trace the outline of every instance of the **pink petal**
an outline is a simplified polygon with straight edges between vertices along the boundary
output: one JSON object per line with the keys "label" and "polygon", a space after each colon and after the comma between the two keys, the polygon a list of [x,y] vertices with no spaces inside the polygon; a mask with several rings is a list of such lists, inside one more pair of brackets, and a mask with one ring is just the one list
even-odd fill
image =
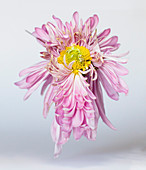
{"label": "pink petal", "polygon": [[84,130],[84,128],[80,127],[77,127],[73,128],[73,135],[75,139],[75,140],[79,140],[83,134]]}
{"label": "pink petal", "polygon": [[120,47],[120,46],[119,42],[118,44],[111,46],[105,46],[101,48],[100,47],[101,52],[106,53],[108,51],[112,52],[116,50]]}
{"label": "pink petal", "polygon": [[128,60],[124,58],[120,58],[112,57],[110,55],[110,57],[106,55],[107,56],[104,56],[106,59],[114,61],[119,63],[126,64]]}
{"label": "pink petal", "polygon": [[99,44],[100,48],[104,47],[105,46],[112,46],[116,45],[118,41],[118,37],[116,36],[114,36],[105,41],[101,43],[100,42],[100,46]]}
{"label": "pink petal", "polygon": [[27,83],[31,83],[37,80],[40,76],[42,74],[46,71],[43,70],[42,71],[38,71],[33,73],[34,74],[31,74],[26,77],[26,81]]}
{"label": "pink petal", "polygon": [[84,131],[84,135],[87,139],[92,140],[96,140],[96,137],[97,129],[93,129],[93,130],[89,128]]}
{"label": "pink petal", "polygon": [[79,15],[77,11],[75,13],[74,11],[73,18],[75,22],[75,25],[78,26],[79,22]]}
{"label": "pink petal", "polygon": [[117,76],[112,68],[107,65],[104,64],[100,69],[101,69],[110,81],[111,82],[114,84],[118,84],[118,80],[119,81]]}
{"label": "pink petal", "polygon": [[43,84],[41,91],[41,95],[45,94],[44,93],[44,92],[48,86],[52,81],[53,79],[52,75],[49,75],[47,78],[46,82]]}
{"label": "pink petal", "polygon": [[118,100],[119,99],[119,95],[118,94],[114,89],[109,82],[107,78],[103,72],[102,70],[98,70],[98,75],[101,82],[108,96],[114,100]]}
{"label": "pink petal", "polygon": [[72,126],[75,127],[79,127],[82,123],[84,118],[83,111],[79,109],[77,109],[74,116],[72,120]]}
{"label": "pink petal", "polygon": [[46,74],[41,76],[43,77],[37,81],[27,92],[24,97],[24,100],[28,99],[29,97],[40,85],[48,75],[48,73],[44,73]]}
{"label": "pink petal", "polygon": [[97,15],[95,15],[91,18],[93,19],[90,19],[90,22],[91,32],[94,31],[94,30],[96,27],[99,21],[99,19]]}
{"label": "pink petal", "polygon": [[64,31],[63,27],[64,28],[62,21],[58,18],[53,15],[52,18],[56,21],[57,25],[58,26],[60,30]]}
{"label": "pink petal", "polygon": [[104,63],[109,65],[109,66],[113,68],[116,73],[117,74],[121,76],[127,75],[129,71],[124,67],[116,62],[112,61],[105,61]]}
{"label": "pink petal", "polygon": [[42,68],[45,68],[46,64],[47,66],[48,61],[42,61],[44,62],[40,62],[35,65],[23,70],[19,73],[20,78],[21,77],[31,72],[38,70]]}
{"label": "pink petal", "polygon": [[96,96],[96,100],[95,101],[99,110],[99,113],[104,123],[108,124],[106,125],[113,129],[115,130],[115,128],[108,119],[105,114],[105,112],[103,100],[103,96],[101,87],[98,78],[95,83],[94,81],[94,92]]}
{"label": "pink petal", "polygon": [[52,85],[50,85],[47,91],[44,99],[44,102],[43,115],[45,119],[47,116],[48,111],[52,102],[53,102],[53,99],[55,95],[55,91],[54,93],[56,87]]}
{"label": "pink petal", "polygon": [[129,54],[129,50],[128,52],[118,55],[116,54],[104,54],[105,58],[106,56],[107,55],[109,57],[113,57],[120,58],[125,56]]}
{"label": "pink petal", "polygon": [[46,41],[50,41],[50,37],[49,36],[43,29],[39,28],[36,27],[35,29],[35,33],[39,36],[36,38],[39,38]]}
{"label": "pink petal", "polygon": [[106,38],[110,33],[111,32],[110,28],[109,28],[105,30],[97,36],[98,40],[98,42],[100,42]]}
{"label": "pink petal", "polygon": [[123,92],[127,95],[129,90],[127,85],[123,79],[119,77],[119,80],[120,88],[122,91]]}

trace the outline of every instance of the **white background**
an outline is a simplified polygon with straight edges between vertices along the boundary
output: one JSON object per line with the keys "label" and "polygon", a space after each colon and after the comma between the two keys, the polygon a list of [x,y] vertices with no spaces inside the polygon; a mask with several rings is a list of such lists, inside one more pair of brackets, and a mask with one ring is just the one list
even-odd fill
{"label": "white background", "polygon": [[[17,170],[28,169],[32,170],[65,169],[80,169],[113,170],[117,169],[132,170],[145,170],[146,168],[146,77],[146,7],[145,0],[125,0],[121,1],[117,0],[99,0],[90,0],[86,1],[74,0],[51,0],[24,0],[0,1],[0,70],[0,152],[0,169],[5,170]],[[39,95],[40,89],[35,92],[28,101],[23,102],[23,97],[26,91],[17,89],[13,83],[19,80],[18,75],[19,71],[40,61],[39,53],[44,48],[38,44],[35,39],[25,32],[25,30],[33,31],[35,27],[39,27],[48,21],[53,22],[52,15],[59,17],[65,22],[71,20],[73,12],[77,10],[84,21],[90,16],[94,14],[98,14],[100,19],[98,27],[98,33],[105,29],[111,27],[112,31],[111,35],[118,35],[121,46],[117,53],[129,51],[127,67],[131,73],[123,79],[128,83],[130,93],[126,96],[122,94],[118,102],[113,101],[104,94],[105,100],[105,104],[108,117],[117,129],[117,132],[110,129],[100,120],[98,129],[97,140],[93,142],[83,138],[79,141],[75,141],[72,137],[68,143],[64,145],[62,153],[59,158],[54,160],[53,155],[54,146],[50,134],[50,127],[54,113],[54,109],[52,108],[46,121],[42,116],[43,102],[43,97]]]}

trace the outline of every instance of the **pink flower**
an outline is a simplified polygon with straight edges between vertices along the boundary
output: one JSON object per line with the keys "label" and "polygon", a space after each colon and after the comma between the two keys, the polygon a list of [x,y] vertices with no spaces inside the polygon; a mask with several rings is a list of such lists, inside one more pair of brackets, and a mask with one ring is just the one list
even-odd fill
{"label": "pink flower", "polygon": [[81,18],[80,23],[79,22],[79,16],[78,12],[74,12],[72,21],[68,22],[64,25],[60,19],[54,16],[52,17],[56,22],[57,26],[49,22],[41,27],[43,28],[35,28],[35,31],[31,34],[37,39],[39,43],[45,47],[45,52],[41,52],[41,56],[45,61],[39,63],[20,72],[19,76],[25,76],[25,78],[15,84],[23,89],[28,89],[24,99],[27,99],[43,82],[41,93],[42,95],[47,87],[47,91],[44,100],[44,105],[43,114],[46,119],[47,114],[52,103],[55,103],[55,116],[51,130],[52,137],[55,143],[55,149],[54,153],[56,157],[61,153],[62,145],[66,143],[70,137],[72,131],[75,139],[78,140],[83,136],[90,140],[95,140],[96,136],[98,121],[100,117],[110,128],[115,129],[105,114],[101,84],[109,97],[115,100],[119,100],[119,93],[128,93],[128,88],[125,82],[120,77],[128,74],[128,70],[120,64],[124,64],[128,61],[122,57],[126,56],[128,53],[120,55],[113,54],[112,52],[118,49],[120,45],[118,42],[118,37],[114,36],[108,39],[107,38],[110,32],[110,29],[105,29],[102,33],[98,34],[96,28],[99,20],[97,15],[90,17],[84,24]]}

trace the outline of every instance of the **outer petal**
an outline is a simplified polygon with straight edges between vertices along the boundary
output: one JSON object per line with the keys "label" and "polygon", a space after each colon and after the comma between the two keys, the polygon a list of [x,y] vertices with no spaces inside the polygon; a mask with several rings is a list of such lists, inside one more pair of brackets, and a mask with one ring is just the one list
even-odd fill
{"label": "outer petal", "polygon": [[74,11],[73,17],[75,24],[75,26],[78,26],[79,22],[79,15],[77,11],[75,13]]}
{"label": "outer petal", "polygon": [[20,86],[18,87],[24,89],[28,89],[28,90],[25,96],[24,95],[24,100],[26,100],[40,85],[43,81],[47,81],[51,76],[47,69],[45,68],[48,62],[44,61],[46,62],[42,62],[38,63],[35,65],[23,70],[18,74],[21,76],[27,75],[26,76],[26,77],[20,81],[15,83],[15,85]]}
{"label": "outer petal", "polygon": [[113,68],[116,73],[121,76],[127,75],[129,71],[127,70],[129,69],[127,69],[121,65],[116,62],[112,61],[106,61],[103,63],[107,64],[112,68]]}
{"label": "outer petal", "polygon": [[103,40],[110,34],[111,30],[110,28],[109,28],[105,30],[97,36],[99,44],[102,40]]}
{"label": "outer petal", "polygon": [[107,78],[101,69],[98,71],[99,79],[101,82],[108,96],[114,100],[118,100],[119,99],[119,95],[118,94],[113,88],[109,82]]}
{"label": "outer petal", "polygon": [[50,41],[50,37],[49,36],[43,29],[39,28],[36,27],[35,30],[36,35],[37,33],[37,38],[41,38],[39,39],[46,41]]}
{"label": "outer petal", "polygon": [[66,143],[68,140],[70,136],[71,132],[66,132],[62,131],[61,127],[57,124],[56,120],[54,118],[53,124],[52,122],[51,133],[52,137],[55,143],[54,157],[57,158],[61,152],[62,148],[62,145]]}
{"label": "outer petal", "polygon": [[48,61],[42,61],[44,62],[40,62],[35,65],[21,71],[19,74],[20,77],[35,71],[38,71],[40,69],[45,68],[46,64],[47,66]]}
{"label": "outer petal", "polygon": [[53,99],[55,95],[55,91],[56,87],[52,85],[50,85],[47,91],[44,99],[44,102],[43,115],[45,119],[47,116],[47,114],[51,105],[53,101]]}
{"label": "outer petal", "polygon": [[114,126],[113,126],[109,120],[107,118],[105,114],[105,112],[103,100],[103,96],[101,87],[98,78],[95,82],[94,80],[93,91],[96,97],[96,100],[95,101],[99,110],[99,113],[104,123],[105,123],[111,128],[115,130]]}
{"label": "outer petal", "polygon": [[54,16],[52,16],[55,21],[56,21],[57,25],[58,26],[60,30],[64,31],[64,26],[61,20],[53,15]]}

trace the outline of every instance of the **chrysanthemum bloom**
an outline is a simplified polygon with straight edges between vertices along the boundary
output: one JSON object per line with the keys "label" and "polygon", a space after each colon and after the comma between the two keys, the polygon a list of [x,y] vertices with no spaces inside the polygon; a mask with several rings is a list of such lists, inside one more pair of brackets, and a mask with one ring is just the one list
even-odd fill
{"label": "chrysanthemum bloom", "polygon": [[72,131],[75,139],[77,140],[84,136],[91,141],[96,139],[98,121],[100,117],[110,128],[115,129],[105,114],[101,84],[103,86],[108,96],[114,100],[119,100],[119,93],[128,93],[128,88],[125,82],[120,77],[128,74],[128,70],[119,64],[125,64],[128,60],[121,58],[129,53],[126,53],[121,55],[113,54],[113,52],[119,48],[118,37],[114,36],[108,39],[106,38],[110,33],[110,29],[106,29],[102,33],[98,34],[96,29],[99,19],[97,15],[90,17],[84,24],[81,18],[80,23],[79,22],[79,16],[78,12],[74,12],[72,21],[64,25],[60,19],[53,16],[53,18],[56,22],[57,26],[49,22],[41,27],[43,28],[35,28],[35,30],[32,34],[38,41],[41,45],[45,47],[45,51],[41,53],[41,57],[45,60],[37,64],[21,71],[19,75],[21,76],[25,76],[25,78],[15,84],[21,88],[28,90],[24,98],[25,101],[43,82],[41,93],[42,95],[47,87],[47,91],[44,100],[44,105],[43,114],[46,119],[47,114],[52,103],[55,103],[55,116],[51,130],[52,137],[55,143],[55,157],[57,157],[61,151],[62,145],[66,143],[70,137]]}

